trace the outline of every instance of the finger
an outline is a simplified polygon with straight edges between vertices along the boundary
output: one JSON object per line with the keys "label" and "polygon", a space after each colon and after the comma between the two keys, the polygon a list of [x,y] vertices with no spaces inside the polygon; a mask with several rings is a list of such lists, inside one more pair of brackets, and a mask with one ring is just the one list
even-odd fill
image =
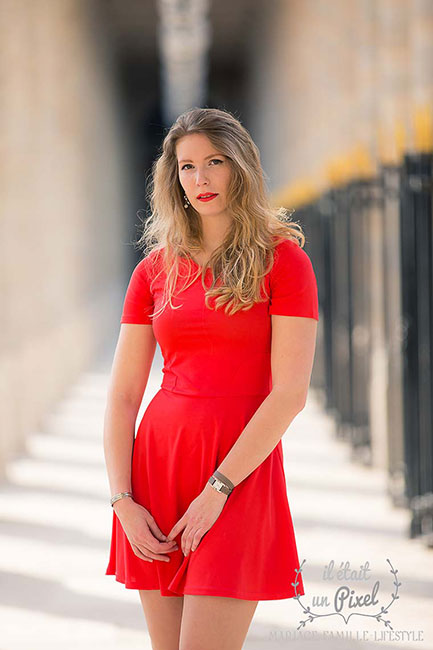
{"label": "finger", "polygon": [[172,559],[166,555],[155,553],[150,549],[142,544],[139,547],[136,545],[139,550],[144,556],[152,559],[153,560],[157,560],[165,562],[168,562]]}
{"label": "finger", "polygon": [[186,525],[186,521],[182,517],[174,526],[171,530],[169,534],[167,536],[167,541],[170,541],[174,539],[180,532],[180,531],[184,529]]}
{"label": "finger", "polygon": [[174,551],[178,550],[178,546],[176,541],[170,542],[158,542],[155,538],[151,537],[146,539],[143,543],[147,549],[156,555]]}
{"label": "finger", "polygon": [[171,542],[160,542],[159,544],[159,548],[154,550],[155,553],[170,553],[178,550],[179,548],[177,543],[175,539]]}
{"label": "finger", "polygon": [[153,562],[153,559],[152,559],[144,554],[142,552],[138,546],[134,544],[131,544],[132,547],[136,555],[140,558],[144,560],[149,562]]}
{"label": "finger", "polygon": [[192,544],[196,531],[196,529],[190,529],[182,538],[182,543],[184,551],[184,555],[186,556],[189,554]]}
{"label": "finger", "polygon": [[178,527],[177,529],[178,524],[176,524],[171,530],[169,533],[166,537],[166,541],[173,541],[174,539],[178,534]]}
{"label": "finger", "polygon": [[168,541],[160,541],[153,537],[148,540],[148,546],[156,553],[166,552],[168,550],[172,550],[176,548],[177,544],[176,540]]}
{"label": "finger", "polygon": [[194,552],[197,548],[202,538],[202,529],[199,529],[194,536],[191,547],[191,551]]}
{"label": "finger", "polygon": [[148,526],[152,533],[159,541],[164,542],[166,541],[166,537],[162,531],[161,531],[152,515],[149,515],[148,519],[147,520]]}
{"label": "finger", "polygon": [[166,551],[166,553],[177,553],[175,552],[179,550],[179,547],[176,543],[176,546],[170,546]]}

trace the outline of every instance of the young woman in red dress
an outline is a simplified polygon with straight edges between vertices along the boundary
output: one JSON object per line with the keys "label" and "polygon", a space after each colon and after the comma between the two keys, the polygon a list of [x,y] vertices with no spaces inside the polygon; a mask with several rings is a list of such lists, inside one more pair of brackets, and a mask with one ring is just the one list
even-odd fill
{"label": "young woman in red dress", "polygon": [[[284,208],[271,208],[258,151],[249,133],[230,112],[217,109],[196,108],[181,115],[166,134],[160,154],[154,164],[149,197],[152,211],[138,243],[146,248],[146,254],[133,271],[124,300],[119,337],[113,361],[104,426],[104,450],[112,498],[113,516],[110,556],[106,572],[131,589],[138,589],[154,650],[234,650],[242,646],[259,600],[283,599],[305,594],[287,495],[281,438],[306,402],[314,358],[318,315],[317,283],[311,261],[303,248],[305,237],[299,224],[290,221]],[[148,380],[157,341],[164,359],[162,385],[149,403],[134,438],[136,418]]]}

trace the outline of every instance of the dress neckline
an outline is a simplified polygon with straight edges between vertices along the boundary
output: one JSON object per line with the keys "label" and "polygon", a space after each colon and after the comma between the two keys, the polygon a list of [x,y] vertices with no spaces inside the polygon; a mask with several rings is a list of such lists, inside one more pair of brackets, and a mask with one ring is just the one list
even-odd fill
{"label": "dress neckline", "polygon": [[204,269],[203,265],[198,264],[194,258],[190,255],[187,257],[181,257],[182,260],[190,260],[193,264],[193,265],[202,270]]}

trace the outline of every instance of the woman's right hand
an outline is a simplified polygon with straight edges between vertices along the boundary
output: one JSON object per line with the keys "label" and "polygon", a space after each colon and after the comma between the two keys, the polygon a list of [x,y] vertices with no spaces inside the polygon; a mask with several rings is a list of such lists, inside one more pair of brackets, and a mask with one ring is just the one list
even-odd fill
{"label": "woman's right hand", "polygon": [[165,536],[159,528],[150,512],[131,498],[127,497],[119,500],[115,503],[113,507],[135,555],[144,560],[152,562],[154,559],[167,562],[171,559],[163,553],[169,553],[178,550],[178,546],[174,539],[169,543],[164,541]]}

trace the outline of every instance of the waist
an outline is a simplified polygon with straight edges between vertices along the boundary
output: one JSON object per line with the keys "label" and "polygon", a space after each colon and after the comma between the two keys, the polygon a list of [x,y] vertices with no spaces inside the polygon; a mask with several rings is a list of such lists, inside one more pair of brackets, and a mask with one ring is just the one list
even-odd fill
{"label": "waist", "polygon": [[201,392],[185,392],[177,390],[169,389],[162,386],[159,389],[176,395],[188,397],[218,398],[228,398],[235,397],[233,398],[250,397],[260,397],[265,398],[270,393],[243,393],[239,394],[233,393],[228,393],[212,394]]}
{"label": "waist", "polygon": [[184,383],[178,380],[177,376],[165,374],[160,389],[172,393],[186,396],[199,397],[212,397],[216,398],[231,397],[266,397],[269,393],[271,389],[263,390],[253,390],[241,384],[234,386],[231,385],[218,387],[210,385],[206,382],[200,386],[193,385]]}
{"label": "waist", "polygon": [[165,366],[162,370],[164,376],[160,387],[176,393],[187,395],[206,396],[253,396],[268,395],[272,388],[271,371],[267,358],[262,359],[263,363],[259,363],[256,358],[245,361],[236,360],[214,363],[205,360],[200,364],[196,358],[193,362],[179,362]]}

